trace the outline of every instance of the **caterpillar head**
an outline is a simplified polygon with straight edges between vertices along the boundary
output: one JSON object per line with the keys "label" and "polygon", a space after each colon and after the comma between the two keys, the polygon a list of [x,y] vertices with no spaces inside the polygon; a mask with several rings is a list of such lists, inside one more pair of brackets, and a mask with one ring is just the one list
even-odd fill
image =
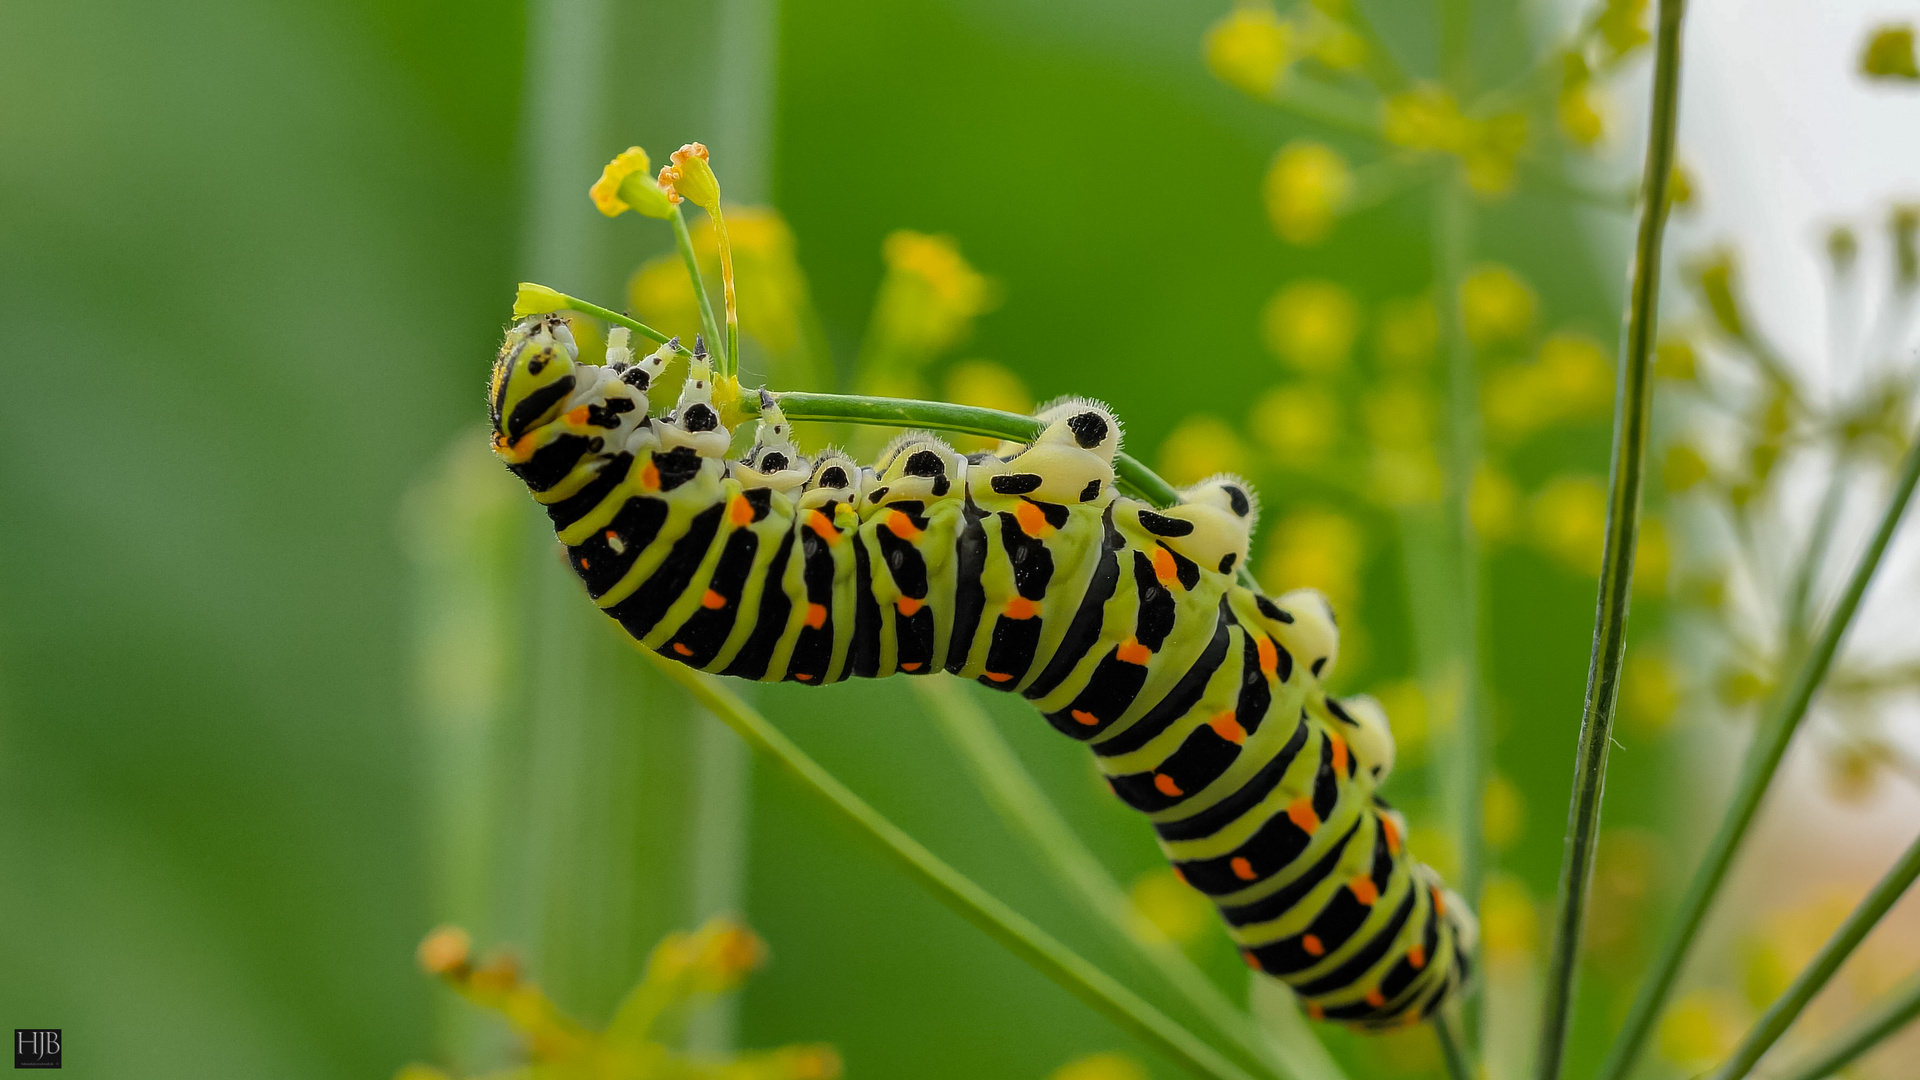
{"label": "caterpillar head", "polygon": [[575,387],[578,350],[567,322],[555,313],[523,319],[509,331],[493,367],[490,390],[490,409],[496,450],[505,451],[531,431],[555,419]]}
{"label": "caterpillar head", "polygon": [[874,502],[905,500],[925,501],[944,498],[958,494],[955,482],[961,473],[963,459],[952,447],[931,435],[910,432],[898,438],[884,450],[876,467],[876,485],[868,490],[866,497]]}
{"label": "caterpillar head", "polygon": [[991,488],[1000,494],[1021,494],[1036,501],[1060,504],[1093,502],[1114,484],[1113,462],[1121,441],[1121,424],[1103,404],[1086,399],[1070,398],[1049,406],[1036,416],[1047,426],[1030,445],[1002,444],[999,450],[1005,467],[992,469]]}
{"label": "caterpillar head", "polygon": [[1292,622],[1282,626],[1279,632],[1283,645],[1318,678],[1324,680],[1331,676],[1338,659],[1338,630],[1331,604],[1318,589],[1302,588],[1287,593],[1276,599],[1280,609],[1292,617]]}
{"label": "caterpillar head", "polygon": [[764,487],[790,494],[802,486],[811,476],[810,464],[791,439],[791,424],[780,410],[772,395],[763,389],[760,393],[762,411],[756,427],[755,442],[741,461],[732,467],[731,472],[746,488]]}

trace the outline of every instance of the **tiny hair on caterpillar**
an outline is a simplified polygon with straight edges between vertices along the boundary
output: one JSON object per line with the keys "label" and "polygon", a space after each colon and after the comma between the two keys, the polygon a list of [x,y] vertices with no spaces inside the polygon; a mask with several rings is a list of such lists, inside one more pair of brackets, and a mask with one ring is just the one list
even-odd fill
{"label": "tiny hair on caterpillar", "polygon": [[1027,698],[1057,731],[1088,746],[1114,794],[1148,818],[1177,874],[1215,903],[1247,964],[1295,989],[1310,1016],[1374,1030],[1425,1019],[1467,983],[1477,927],[1471,912],[1407,847],[1404,819],[1375,794],[1395,758],[1386,715],[1369,697],[1332,697],[1322,687],[1337,662],[1338,628],[1325,596],[1308,588],[1270,598],[1239,579],[1260,506],[1243,480],[1220,475],[1183,490],[1176,505],[1161,508],[1119,493],[1114,478],[1122,426],[1100,402],[1070,397],[1039,410],[1036,439],[967,455],[927,433],[901,434],[869,465],[836,451],[803,454],[775,396],[764,391],[752,447],[732,460],[706,354],[696,349],[673,409],[650,417],[648,397],[678,341],[636,359],[626,328],[610,332],[604,365],[583,363],[564,318],[542,314],[513,325],[493,367],[490,398],[494,450],[545,509],[592,601],[646,649],[707,672],[754,680],[811,683],[944,672]]}

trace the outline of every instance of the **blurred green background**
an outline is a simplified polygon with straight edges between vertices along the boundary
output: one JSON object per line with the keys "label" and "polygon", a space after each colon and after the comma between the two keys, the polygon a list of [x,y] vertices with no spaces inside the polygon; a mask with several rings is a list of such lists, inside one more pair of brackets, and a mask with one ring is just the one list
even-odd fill
{"label": "blurred green background", "polygon": [[[1312,126],[1236,92],[1208,71],[1200,43],[1227,3],[736,1],[708,4],[251,0],[13,2],[0,6],[10,57],[0,76],[0,291],[11,332],[0,418],[0,1020],[66,1029],[66,1067],[83,1076],[385,1077],[411,1059],[494,1065],[504,1044],[415,969],[413,947],[436,922],[461,920],[483,946],[513,945],[564,1006],[598,1023],[660,934],[732,905],[771,943],[772,963],[706,1038],[752,1046],[819,1039],[839,1046],[852,1077],[1041,1077],[1077,1054],[1138,1046],[916,890],[784,777],[751,764],[613,638],[564,577],[536,512],[478,452],[483,380],[520,278],[621,306],[629,273],[669,244],[656,223],[594,215],[584,189],[616,150],[707,141],[730,197],[781,211],[844,379],[885,269],[881,239],[899,227],[952,236],[1000,300],[927,375],[982,357],[1014,373],[1036,400],[1071,392],[1101,396],[1128,422],[1128,447],[1175,475],[1231,465],[1262,481],[1270,536],[1255,542],[1268,583],[1334,591],[1351,637],[1339,689],[1396,692],[1407,763],[1387,792],[1442,850],[1449,804],[1431,754],[1445,719],[1420,675],[1400,528],[1420,511],[1371,503],[1277,459],[1253,405],[1300,375],[1273,355],[1260,312],[1286,281],[1329,279],[1357,304],[1356,356],[1374,351],[1376,315],[1424,295],[1434,278],[1427,188],[1414,184],[1341,221],[1332,243],[1298,248],[1274,237],[1260,189],[1276,148]],[[1506,542],[1488,547],[1485,726],[1497,738],[1492,946],[1533,954],[1533,906],[1551,896],[1594,597],[1579,524],[1530,543],[1531,495],[1561,478],[1605,475],[1606,401],[1511,455]],[[1148,985],[1057,891],[990,812],[912,697],[896,685],[774,689],[755,699],[794,737],[911,833],[1100,964]],[[1515,355],[1566,329],[1612,346],[1616,256],[1590,252],[1573,206],[1525,187],[1479,213],[1473,256],[1517,271],[1538,306]],[[1083,755],[1017,702],[993,701],[1003,730],[1124,883],[1160,865],[1146,827],[1102,794]],[[1608,825],[1663,828],[1675,755],[1617,755]],[[1474,4],[1471,62],[1482,86],[1525,69],[1530,30],[1513,4]],[[1430,1035],[1329,1040],[1358,1076],[1438,1075]],[[1366,4],[1407,67],[1433,71],[1436,17],[1425,5]],[[1590,1061],[1618,999],[1619,964],[1592,969],[1575,1055]],[[1363,442],[1370,368],[1356,361],[1333,420]],[[1191,950],[1238,997],[1245,974],[1210,924]],[[1656,714],[1622,734],[1638,748],[1665,738]],[[1635,627],[1657,636],[1661,606],[1649,601]]]}

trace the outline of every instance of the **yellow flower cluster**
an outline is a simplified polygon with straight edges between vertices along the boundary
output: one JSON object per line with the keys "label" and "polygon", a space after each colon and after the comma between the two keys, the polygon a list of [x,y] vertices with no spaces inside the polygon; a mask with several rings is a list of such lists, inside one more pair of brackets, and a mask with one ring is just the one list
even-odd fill
{"label": "yellow flower cluster", "polygon": [[1547,337],[1534,361],[1504,365],[1489,374],[1482,389],[1482,405],[1487,429],[1494,437],[1515,443],[1538,431],[1558,423],[1605,415],[1613,401],[1613,367],[1604,346],[1583,334],[1561,333]]}
{"label": "yellow flower cluster", "polygon": [[1242,3],[1207,31],[1204,41],[1205,58],[1209,69],[1221,80],[1254,97],[1265,97],[1273,91],[1281,76],[1296,58],[1293,25],[1279,17],[1272,8],[1262,3]]}
{"label": "yellow flower cluster", "polygon": [[1291,243],[1299,245],[1315,244],[1326,237],[1352,189],[1352,176],[1344,157],[1326,145],[1299,139],[1284,146],[1276,156],[1266,176],[1263,189],[1266,210],[1277,235]]}
{"label": "yellow flower cluster", "polygon": [[998,291],[993,282],[970,266],[952,238],[904,230],[895,230],[884,239],[882,253],[888,270],[882,281],[862,353],[860,382],[864,392],[916,391],[919,373],[933,358],[965,340],[975,320],[998,304]]}
{"label": "yellow flower cluster", "polygon": [[1186,486],[1223,472],[1242,473],[1246,471],[1249,456],[1244,444],[1233,427],[1217,417],[1194,414],[1182,420],[1162,442],[1157,457],[1158,470],[1174,486]]}
{"label": "yellow flower cluster", "polygon": [[1476,346],[1486,348],[1518,342],[1531,330],[1537,314],[1538,300],[1533,290],[1509,268],[1494,263],[1474,267],[1461,282],[1459,300],[1463,331]]}
{"label": "yellow flower cluster", "polygon": [[[727,206],[724,211],[734,259],[741,331],[766,352],[772,371],[765,372],[787,386],[804,385],[804,374],[810,365],[825,359],[812,357],[806,329],[811,310],[810,289],[798,261],[795,238],[785,220],[769,206]],[[670,253],[645,262],[626,283],[629,308],[663,331],[690,339],[701,327],[697,301],[682,258]],[[710,217],[693,225],[688,232],[704,274],[718,275],[720,267],[718,230]]]}
{"label": "yellow flower cluster", "polygon": [[[1359,575],[1366,547],[1366,536],[1360,525],[1347,516],[1329,508],[1309,506],[1296,510],[1279,521],[1271,530],[1262,559],[1254,563],[1262,585],[1275,595],[1296,587],[1311,586],[1325,593],[1337,611],[1351,613],[1360,590]],[[1347,654],[1351,656],[1351,642],[1343,638]]]}
{"label": "yellow flower cluster", "polygon": [[[688,1012],[737,987],[765,960],[765,945],[743,925],[716,918],[696,932],[671,934],[652,952],[644,978],[622,1000],[606,1030],[595,1032],[564,1014],[536,985],[524,979],[516,963],[505,956],[474,964],[469,936],[457,927],[443,927],[429,934],[417,951],[421,967],[474,1004],[502,1016],[524,1041],[531,1070],[545,1077],[618,1077],[624,1080],[675,1080],[694,1075],[740,1080],[837,1080],[843,1070],[839,1056],[830,1046],[802,1045],[739,1054],[722,1061],[695,1061],[666,1043]],[[424,1064],[403,1068],[395,1080],[451,1080],[450,1075]]]}
{"label": "yellow flower cluster", "polygon": [[1452,94],[1437,85],[1423,84],[1386,99],[1382,105],[1382,131],[1388,142],[1417,151],[1445,153],[1458,159],[1468,186],[1480,194],[1491,196],[1504,195],[1513,188],[1517,158],[1529,139],[1526,114],[1517,111],[1503,112],[1484,117],[1467,117]]}
{"label": "yellow flower cluster", "polygon": [[1310,374],[1325,374],[1346,364],[1360,328],[1360,306],[1353,296],[1339,285],[1328,281],[1304,279],[1289,283],[1274,295],[1263,310],[1262,329],[1267,348],[1299,371]]}

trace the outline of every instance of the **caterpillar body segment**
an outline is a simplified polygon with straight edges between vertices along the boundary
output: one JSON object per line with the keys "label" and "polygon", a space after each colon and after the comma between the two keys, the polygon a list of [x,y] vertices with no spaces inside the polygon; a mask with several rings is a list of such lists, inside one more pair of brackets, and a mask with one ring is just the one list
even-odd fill
{"label": "caterpillar body segment", "polygon": [[765,396],[752,447],[731,461],[704,357],[696,356],[672,411],[649,419],[647,394],[672,348],[634,361],[623,331],[610,336],[606,366],[580,364],[563,320],[540,316],[513,328],[496,364],[490,395],[494,450],[542,502],[592,600],[646,648],[718,675],[813,684],[943,671],[1028,698],[1056,730],[1088,745],[1114,794],[1147,817],[1178,874],[1215,902],[1248,964],[1294,987],[1312,1016],[1373,1029],[1426,1018],[1467,980],[1476,928],[1468,909],[1405,849],[1406,823],[1374,793],[1393,765],[1387,718],[1371,699],[1329,697],[1321,684],[1337,664],[1338,632],[1330,606],[1312,589],[1271,598],[1238,583],[1258,505],[1245,482],[1223,475],[1183,491],[1180,504],[1162,509],[1117,494],[1113,467],[1121,427],[1104,405],[1071,398],[1042,409],[1043,432],[1032,442],[965,456],[931,434],[904,434],[867,467],[835,451],[802,455],[773,397]]}

